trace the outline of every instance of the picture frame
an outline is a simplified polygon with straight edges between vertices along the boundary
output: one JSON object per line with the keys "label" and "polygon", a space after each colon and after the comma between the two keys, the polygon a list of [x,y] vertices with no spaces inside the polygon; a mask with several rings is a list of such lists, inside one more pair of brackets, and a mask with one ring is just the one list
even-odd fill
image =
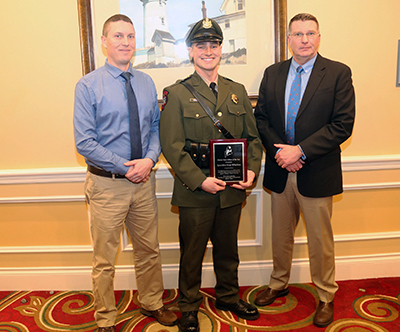
{"label": "picture frame", "polygon": [[398,51],[397,62],[397,66],[396,83],[396,87],[400,87],[400,40],[398,40]]}
{"label": "picture frame", "polygon": [[[251,39],[254,44],[253,48],[267,49],[269,47],[272,54],[270,63],[261,64],[265,67],[273,63],[287,59],[288,48],[286,40],[287,30],[287,0],[259,0],[263,7],[273,8],[273,13],[270,13],[272,25],[270,31],[256,31],[251,31],[250,35],[256,35],[258,38]],[[101,23],[95,21],[94,6],[102,6],[106,1],[82,0],[77,0],[78,4],[78,14],[81,48],[82,70],[83,76],[96,69],[96,60],[100,54],[101,50],[101,45],[96,44],[95,40],[99,40],[98,32],[95,27]],[[261,81],[263,71],[258,66],[254,73],[253,73],[243,66],[226,66],[220,69],[221,74],[239,82],[244,84],[248,93],[254,107],[256,102],[259,82]],[[167,76],[171,81],[171,77],[175,76],[175,80],[186,76],[181,76],[175,71],[174,75],[165,75],[165,71],[170,69],[164,69],[153,70],[149,73],[156,84],[158,95],[161,96],[160,89],[175,82],[158,79],[159,72],[164,71],[163,77]],[[263,41],[259,36],[267,36],[271,31],[271,45],[266,45],[269,41]],[[249,15],[250,21],[254,20],[250,17],[255,14],[262,16],[259,11],[253,9],[253,12],[248,13],[246,8],[246,15]],[[253,61],[249,56],[248,67],[252,67],[255,62],[260,66],[259,61]],[[188,66],[189,74],[193,72],[193,68]],[[251,82],[245,82],[248,78],[252,80]],[[115,12],[112,12],[108,15],[110,16]]]}

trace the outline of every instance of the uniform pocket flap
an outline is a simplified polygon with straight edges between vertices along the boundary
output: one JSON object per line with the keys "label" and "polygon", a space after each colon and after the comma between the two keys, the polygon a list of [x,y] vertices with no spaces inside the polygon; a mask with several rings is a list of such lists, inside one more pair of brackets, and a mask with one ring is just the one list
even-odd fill
{"label": "uniform pocket flap", "polygon": [[230,114],[238,116],[246,114],[246,112],[245,108],[241,105],[228,105],[228,111]]}
{"label": "uniform pocket flap", "polygon": [[201,107],[200,105],[197,105],[197,107],[185,107],[183,111],[183,116],[186,118],[196,119],[200,119],[205,117],[208,116]]}

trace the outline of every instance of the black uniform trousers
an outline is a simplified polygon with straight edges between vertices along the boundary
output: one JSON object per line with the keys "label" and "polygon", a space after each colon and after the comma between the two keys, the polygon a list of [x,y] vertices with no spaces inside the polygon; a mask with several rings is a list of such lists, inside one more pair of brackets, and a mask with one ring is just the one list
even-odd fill
{"label": "black uniform trousers", "polygon": [[227,303],[236,303],[239,299],[238,269],[239,261],[237,241],[237,236],[242,204],[239,204],[234,206],[222,209],[218,206],[200,207],[179,207],[180,220],[179,231],[181,257],[180,261],[179,282],[179,289],[180,293],[179,302],[179,306],[182,312],[193,311],[198,310],[202,302],[203,297],[199,291],[201,286],[202,263],[209,238],[213,245],[213,252],[214,270],[216,277],[216,284],[215,288],[216,298],[218,302]]}

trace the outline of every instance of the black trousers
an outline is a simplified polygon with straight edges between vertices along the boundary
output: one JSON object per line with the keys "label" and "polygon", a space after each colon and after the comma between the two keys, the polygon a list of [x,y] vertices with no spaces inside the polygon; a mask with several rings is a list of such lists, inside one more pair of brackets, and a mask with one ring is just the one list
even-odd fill
{"label": "black trousers", "polygon": [[238,268],[239,262],[237,239],[238,229],[242,206],[243,205],[239,204],[232,207],[222,209],[219,207],[200,207],[202,208],[183,207],[179,207],[180,217],[179,233],[181,256],[180,260],[179,283],[180,298],[179,299],[179,306],[182,312],[198,310],[201,304],[203,298],[200,292],[201,283],[202,263],[209,238],[213,245],[213,252],[214,270],[216,277],[216,284],[215,288],[216,298],[218,302],[229,303],[233,303],[239,300]]}

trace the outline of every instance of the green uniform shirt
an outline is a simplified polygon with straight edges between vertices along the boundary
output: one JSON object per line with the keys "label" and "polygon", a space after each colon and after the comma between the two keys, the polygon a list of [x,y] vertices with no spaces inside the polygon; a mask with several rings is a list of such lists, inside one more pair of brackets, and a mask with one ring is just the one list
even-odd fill
{"label": "green uniform shirt", "polygon": [[[190,150],[190,143],[209,143],[209,139],[217,139],[226,138],[217,129],[210,118],[189,90],[178,82],[164,89],[164,104],[162,110],[160,122],[160,136],[162,152],[175,173],[174,190],[171,204],[184,207],[218,206],[224,208],[239,204],[246,199],[246,191],[228,187],[214,195],[199,189],[200,184],[210,175],[210,169],[200,169],[193,161],[189,153],[185,149]],[[262,146],[257,129],[252,107],[244,86],[218,75],[218,101],[210,89],[196,72],[185,80],[197,90],[214,113],[214,115],[235,138],[247,138],[247,148],[248,168],[257,175],[260,169],[262,153]]]}

